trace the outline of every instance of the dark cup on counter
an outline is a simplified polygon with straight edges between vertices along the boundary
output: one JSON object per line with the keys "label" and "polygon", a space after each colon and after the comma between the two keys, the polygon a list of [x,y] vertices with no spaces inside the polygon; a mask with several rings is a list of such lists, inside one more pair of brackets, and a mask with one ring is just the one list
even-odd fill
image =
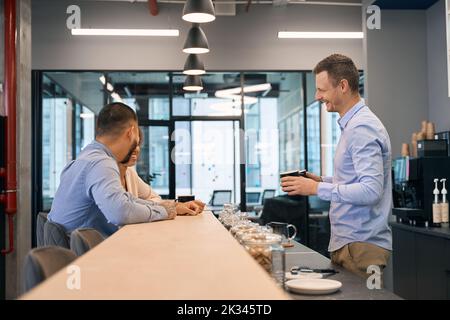
{"label": "dark cup on counter", "polygon": [[182,203],[186,202],[193,201],[195,200],[195,196],[193,195],[181,195],[183,196],[178,196],[178,199],[177,197],[178,202],[184,202]]}
{"label": "dark cup on counter", "polygon": [[[270,222],[265,225],[271,227],[273,231],[273,233],[278,234],[282,236],[282,241],[283,245],[287,245],[285,244],[291,245],[291,240],[293,240],[297,234],[297,228],[293,225],[288,223],[280,222]],[[290,229],[292,229],[292,235],[290,235]]]}

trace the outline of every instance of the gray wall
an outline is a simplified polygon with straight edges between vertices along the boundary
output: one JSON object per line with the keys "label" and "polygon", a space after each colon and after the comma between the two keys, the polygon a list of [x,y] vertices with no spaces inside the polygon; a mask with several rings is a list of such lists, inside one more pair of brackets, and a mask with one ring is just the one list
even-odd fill
{"label": "gray wall", "polygon": [[446,51],[447,53],[446,34],[446,26],[445,21],[446,17],[445,6],[445,0],[441,0],[433,6],[427,10],[426,16],[427,20],[427,36],[428,64],[429,112],[429,119],[436,123],[436,130],[441,131],[446,131],[450,130],[450,99],[448,96],[448,83],[447,62]]}
{"label": "gray wall", "polygon": [[[182,70],[186,56],[181,50],[190,25],[181,19],[182,5],[160,5],[160,13],[156,18],[149,15],[146,3],[60,0],[33,1],[32,21],[33,35],[33,69],[56,69],[163,70]],[[293,70],[312,69],[320,59],[334,52],[339,52],[351,56],[361,69],[363,59],[362,54],[362,40],[321,40],[277,39],[277,32],[284,30],[323,31],[361,31],[361,7],[346,7],[307,5],[292,5],[285,7],[275,7],[268,5],[252,5],[248,14],[244,10],[242,5],[237,7],[238,14],[232,17],[220,16],[213,22],[203,27],[208,38],[211,52],[203,57],[208,70]],[[71,36],[66,26],[66,7],[71,4],[78,4],[81,9],[81,27],[89,28],[179,28],[180,38],[161,38],[77,37]]]}
{"label": "gray wall", "polygon": [[[411,138],[411,132],[420,130],[420,121],[427,119],[436,123],[436,127],[438,131],[450,129],[450,101],[448,95],[445,18],[445,0],[442,0],[426,11],[388,10],[382,10],[382,22],[380,31],[366,31],[366,36],[363,45],[363,52],[366,74],[366,90],[368,103],[384,123],[390,134],[394,156],[399,155],[402,142],[409,142]],[[385,284],[388,289],[393,290],[393,280],[392,263],[389,264],[385,272]],[[362,0],[365,6],[371,4],[374,0]]]}
{"label": "gray wall", "polygon": [[[17,297],[21,290],[21,273],[25,256],[31,248],[31,230],[32,226],[31,207],[31,139],[31,80],[31,0],[21,0],[17,2],[16,12],[17,35],[16,59],[17,63],[17,101],[16,108],[17,118],[17,130],[16,134],[17,144],[17,213],[14,218],[14,237],[15,251],[5,257],[6,278],[5,279],[5,295],[6,299],[13,299]],[[0,3],[0,41],[0,81],[2,84],[4,80],[3,67],[4,51],[3,0]],[[6,224],[6,228],[1,233],[3,238],[8,239],[8,229]],[[3,105],[3,92],[0,98]],[[1,219],[7,219],[2,215]]]}
{"label": "gray wall", "polygon": [[17,130],[16,134],[17,142],[17,180],[18,184],[17,193],[17,201],[18,205],[14,223],[15,237],[15,251],[6,257],[6,298],[11,299],[16,298],[21,291],[21,286],[22,282],[21,273],[24,263],[25,256],[31,248],[32,219],[31,212],[31,144],[32,139],[31,126],[31,65],[31,0],[19,0],[17,4],[17,51],[16,55],[17,61]]}
{"label": "gray wall", "polygon": [[[382,10],[381,19],[381,30],[368,30],[364,28],[365,38],[363,43],[364,67],[366,71],[365,85],[367,102],[384,124],[390,135],[394,157],[399,156],[402,142],[410,142],[412,131],[419,131],[421,121],[428,118],[428,89],[427,68],[427,20],[425,11]],[[393,278],[393,259],[392,255],[384,273],[384,285],[389,291],[394,291]],[[365,6],[370,5],[373,0],[362,0]],[[363,23],[366,21],[363,10]]]}
{"label": "gray wall", "polygon": [[364,47],[366,59],[366,79],[367,101],[371,108],[383,122],[389,133],[394,156],[400,155],[401,144],[410,142],[412,132],[419,131],[422,120],[428,119],[427,46],[426,12],[417,10],[382,10],[381,30],[367,30]]}

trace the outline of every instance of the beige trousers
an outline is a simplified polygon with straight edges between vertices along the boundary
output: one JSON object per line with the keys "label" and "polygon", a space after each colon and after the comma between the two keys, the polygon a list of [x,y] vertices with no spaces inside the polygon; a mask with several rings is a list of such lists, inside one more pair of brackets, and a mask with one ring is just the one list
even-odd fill
{"label": "beige trousers", "polygon": [[386,266],[390,255],[390,251],[370,243],[362,242],[354,242],[346,245],[340,249],[331,253],[331,259],[333,263],[339,265],[363,278],[368,278],[371,274],[367,272],[367,268],[372,265],[379,266],[381,273]]}

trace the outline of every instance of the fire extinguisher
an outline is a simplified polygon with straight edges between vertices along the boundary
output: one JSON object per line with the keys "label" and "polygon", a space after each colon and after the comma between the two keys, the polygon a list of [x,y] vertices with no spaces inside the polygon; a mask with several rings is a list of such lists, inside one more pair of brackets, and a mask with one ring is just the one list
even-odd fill
{"label": "fire extinguisher", "polygon": [[5,72],[4,81],[4,94],[3,94],[6,117],[6,128],[4,136],[6,139],[6,164],[5,168],[0,168],[0,175],[6,180],[5,189],[0,196],[0,201],[5,207],[5,213],[8,218],[9,242],[9,247],[1,250],[1,254],[5,255],[14,252],[14,229],[13,218],[17,211],[17,189],[16,166],[16,96],[17,92],[16,71],[16,0],[5,0],[4,2],[5,56],[4,68]]}

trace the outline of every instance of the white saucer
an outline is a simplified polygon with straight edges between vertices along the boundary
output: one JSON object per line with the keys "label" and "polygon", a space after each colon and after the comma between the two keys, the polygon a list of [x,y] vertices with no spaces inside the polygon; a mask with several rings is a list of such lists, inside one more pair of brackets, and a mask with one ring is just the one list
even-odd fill
{"label": "white saucer", "polygon": [[290,272],[286,272],[285,274],[285,278],[286,280],[303,279],[320,279],[324,276],[322,274],[318,273],[310,273],[300,272],[297,274],[293,274]]}
{"label": "white saucer", "polygon": [[287,288],[291,291],[296,293],[303,294],[319,295],[320,294],[329,294],[334,292],[338,290],[342,287],[342,283],[338,281],[334,280],[326,279],[293,279],[295,280],[290,280],[285,283]]}

